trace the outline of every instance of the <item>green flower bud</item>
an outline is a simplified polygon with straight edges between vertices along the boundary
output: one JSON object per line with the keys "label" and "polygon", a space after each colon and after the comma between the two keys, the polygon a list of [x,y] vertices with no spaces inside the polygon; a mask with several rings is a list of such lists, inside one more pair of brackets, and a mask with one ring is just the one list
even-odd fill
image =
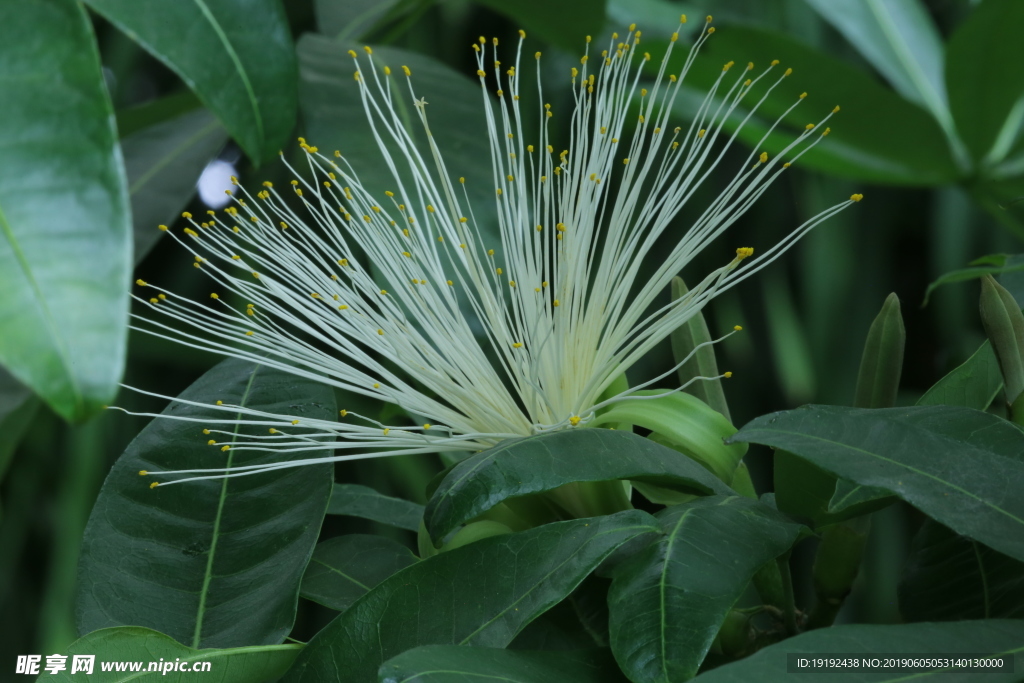
{"label": "green flower bud", "polygon": [[990,275],[986,275],[981,281],[980,311],[983,326],[995,352],[1003,377],[1007,403],[1013,405],[1024,389],[1024,317],[1020,307],[1011,294]]}
{"label": "green flower bud", "polygon": [[901,375],[906,335],[901,313],[899,300],[895,293],[891,293],[886,299],[881,310],[870,327],[863,351],[854,401],[854,407],[871,408],[885,408],[894,406]]}

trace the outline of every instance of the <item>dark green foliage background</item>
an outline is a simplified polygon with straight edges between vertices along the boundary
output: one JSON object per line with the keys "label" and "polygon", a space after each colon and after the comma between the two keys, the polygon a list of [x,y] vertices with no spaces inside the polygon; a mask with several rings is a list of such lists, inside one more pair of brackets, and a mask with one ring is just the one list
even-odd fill
{"label": "dark green foliage background", "polygon": [[[194,196],[194,180],[211,157],[237,160],[243,182],[287,179],[274,155],[281,145],[290,155],[295,135],[307,135],[311,144],[342,148],[356,163],[374,161],[361,139],[362,112],[346,99],[353,85],[345,51],[359,40],[410,61],[420,93],[431,99],[431,121],[455,176],[479,173],[487,152],[482,139],[466,132],[478,125],[475,83],[453,76],[475,72],[470,45],[479,34],[513,40],[521,26],[546,58],[545,87],[556,110],[569,111],[568,71],[588,32],[597,36],[636,21],[653,47],[666,40],[679,13],[714,14],[718,32],[692,76],[696,86],[708,81],[726,60],[765,62],[779,57],[796,72],[765,110],[772,116],[804,89],[811,93],[794,127],[841,104],[830,138],[776,184],[729,233],[682,276],[695,281],[740,244],[765,249],[818,211],[858,191],[867,199],[819,228],[767,272],[720,297],[705,312],[713,334],[740,324],[746,329],[718,347],[718,366],[735,374],[724,386],[734,424],[807,403],[850,405],[868,326],[890,291],[900,296],[908,337],[899,405],[913,405],[935,381],[973,355],[983,341],[974,280],[941,286],[921,308],[928,283],[984,254],[1024,252],[1024,168],[988,163],[983,157],[1024,89],[1024,11],[1005,9],[1016,0],[932,0],[920,3],[949,49],[948,124],[964,130],[962,150],[950,149],[926,98],[892,68],[882,47],[855,46],[812,8],[829,0],[709,0],[705,3],[615,0],[504,3],[492,0],[295,0],[258,2],[264,10],[239,11],[233,2],[208,2],[238,35],[238,58],[249,67],[250,91],[219,87],[232,56],[212,37],[180,18],[178,42],[147,37],[162,28],[147,17],[152,2],[66,1],[92,23],[126,170],[126,182],[118,186],[109,166],[97,171],[112,197],[105,214],[77,215],[62,202],[45,206],[51,217],[99,231],[102,239],[91,253],[57,253],[43,270],[85,274],[100,262],[144,278],[191,297],[207,297],[209,283],[188,265],[189,257],[154,229],[186,209],[198,214],[207,209]],[[84,350],[95,356],[92,393],[58,395],[51,374],[35,385],[52,409],[0,368],[0,668],[5,674],[17,654],[63,652],[76,637],[74,610],[77,566],[85,525],[110,467],[147,421],[96,409],[113,395],[123,343],[123,290],[88,298],[98,315],[50,340],[55,349],[86,330],[107,335]],[[896,592],[915,533],[913,571],[921,575],[949,571],[934,555],[948,545],[953,565],[965,550],[944,530],[902,502],[883,511],[869,541],[864,569],[840,621],[898,623],[900,606],[935,619],[924,596]],[[133,332],[128,335],[124,383],[176,396],[220,359]],[[433,456],[363,461],[337,467],[336,480],[424,504],[427,484],[443,465]],[[329,514],[320,538],[371,532],[412,548],[408,505],[377,500],[377,521]],[[80,131],[67,122],[50,131],[65,151],[52,151],[53,182],[93,172],[102,155],[66,167]],[[677,220],[674,240],[703,209],[748,150],[738,146]],[[334,615],[326,608],[302,598],[293,637],[307,641]],[[753,446],[746,459],[759,492],[772,489],[771,451]],[[1000,595],[1020,594],[1011,558],[988,549]],[[634,384],[672,366],[668,341],[632,370]],[[0,0],[0,16],[12,31],[45,1]],[[395,660],[396,672],[413,671],[446,654],[440,643]],[[808,585],[813,543],[798,547],[793,564],[797,585]],[[549,667],[544,657],[495,654],[493,666]],[[117,403],[129,409],[160,412],[158,400],[122,392]],[[4,79],[18,68],[0,44],[0,102],[10,93]],[[10,183],[20,152],[0,151],[0,183]],[[994,360],[984,351],[966,371],[995,375]],[[1005,158],[1020,165],[1024,139],[1011,134]],[[43,65],[46,41],[41,38],[22,60]],[[982,605],[973,617],[1020,616]],[[459,511],[431,510],[439,527]],[[667,484],[685,484],[687,473],[667,472]],[[127,228],[133,224],[135,250],[128,250]],[[999,548],[1020,560],[1019,545]],[[797,606],[807,606],[811,596],[796,594]],[[959,31],[974,10],[978,21]],[[955,529],[957,519],[933,515]],[[951,577],[949,591],[963,590]]]}

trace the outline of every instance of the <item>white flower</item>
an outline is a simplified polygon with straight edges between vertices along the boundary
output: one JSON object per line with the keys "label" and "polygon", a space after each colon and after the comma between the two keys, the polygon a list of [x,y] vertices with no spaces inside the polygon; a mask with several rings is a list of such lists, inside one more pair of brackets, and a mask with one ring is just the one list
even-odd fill
{"label": "white flower", "polygon": [[[824,121],[811,125],[774,158],[755,150],[721,193],[649,274],[640,266],[681,209],[721,161],[735,139],[722,132],[725,121],[745,98],[756,99],[744,121],[784,77],[776,62],[759,73],[727,64],[687,129],[668,128],[673,103],[701,45],[715,30],[706,26],[679,74],[666,74],[671,44],[652,83],[641,82],[646,54],[639,54],[640,32],[631,27],[622,39],[614,35],[605,52],[586,55],[571,73],[575,99],[569,150],[556,150],[549,141],[550,106],[545,105],[538,141],[523,140],[521,121],[539,112],[520,112],[522,31],[512,68],[499,66],[497,40],[474,45],[491,150],[493,178],[453,179],[429,132],[429,106],[414,92],[409,68],[393,69],[352,51],[365,112],[395,186],[382,197],[370,195],[341,153],[326,154],[300,140],[310,167],[287,187],[306,207],[300,216],[270,183],[254,197],[244,190],[224,215],[193,224],[178,241],[195,256],[195,264],[221,286],[249,303],[234,309],[216,294],[207,306],[158,288],[138,329],[197,348],[252,361],[396,405],[429,422],[418,428],[388,425],[344,410],[338,421],[302,419],[303,434],[294,434],[294,418],[231,405],[217,405],[225,419],[203,421],[233,449],[274,450],[283,456],[277,464],[159,473],[197,475],[174,481],[241,475],[310,463],[411,453],[482,450],[505,439],[585,424],[598,408],[626,398],[639,387],[602,402],[599,398],[615,379],[716,295],[766,266],[814,226],[861,198],[859,194],[819,215],[756,258],[744,247],[681,300],[650,310],[675,275],[737,220],[785,169],[829,132]],[[488,243],[469,203],[462,183],[493,183],[501,244]],[[407,91],[428,134],[432,157],[422,157],[392,104]],[[243,424],[265,426],[267,435],[232,443],[239,413]],[[302,459],[297,453],[336,448],[332,458]],[[638,101],[641,115],[629,114]]]}

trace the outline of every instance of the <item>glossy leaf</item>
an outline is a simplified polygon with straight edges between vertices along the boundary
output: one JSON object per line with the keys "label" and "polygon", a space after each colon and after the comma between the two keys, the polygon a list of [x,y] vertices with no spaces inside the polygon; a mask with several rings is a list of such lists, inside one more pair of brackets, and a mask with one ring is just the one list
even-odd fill
{"label": "glossy leaf", "polygon": [[475,647],[435,645],[415,648],[389,660],[381,666],[378,674],[380,683],[450,683],[454,680],[464,683],[492,683],[497,680],[506,683],[617,683],[625,681],[608,652],[603,650],[557,652],[513,650]]}
{"label": "glossy leaf", "polygon": [[[332,477],[331,465],[308,466],[228,479],[199,481],[149,488],[150,477],[139,477],[139,470],[150,471],[255,464],[274,460],[273,452],[224,451],[207,445],[201,423],[158,418],[145,427],[111,469],[97,500],[85,531],[80,562],[76,619],[80,633],[118,624],[154,627],[185,644],[226,647],[280,642],[292,628],[301,576],[311,555],[330,494]],[[274,413],[330,419],[335,413],[332,389],[276,370],[230,359],[212,368],[181,395],[182,399],[210,404],[217,400]],[[168,416],[223,418],[222,412],[174,402],[163,413]],[[303,457],[317,457],[317,451],[309,451]]]}
{"label": "glossy leaf", "polygon": [[406,500],[383,495],[371,488],[359,485],[335,483],[327,512],[329,514],[354,516],[417,532],[425,510],[423,506]]}
{"label": "glossy leaf", "polygon": [[159,0],[86,0],[87,4],[178,74],[212,112],[256,164],[274,158],[292,132],[296,115],[296,64],[290,29],[281,4],[273,0],[194,0],[190,2],[163,2]]}
{"label": "glossy leaf", "polygon": [[1024,118],[1024,75],[1017,66],[1020,61],[1019,38],[1024,31],[1024,5],[1014,0],[987,0],[975,8],[972,13],[957,29],[949,41],[945,76],[950,95],[952,112],[961,137],[976,159],[984,165],[991,165],[1002,161],[1014,143]]}
{"label": "glossy leaf", "polygon": [[898,593],[901,614],[907,621],[936,621],[989,618],[1024,618],[1024,564],[965,537],[960,536],[940,524],[927,519],[915,537],[901,577]]}
{"label": "glossy leaf", "polygon": [[655,520],[645,513],[633,510],[608,516],[555,523],[518,533],[488,538],[423,560],[382,582],[319,632],[311,641],[283,682],[292,683],[340,679],[353,683],[376,681],[378,667],[387,660],[420,645],[472,645],[486,647],[504,647],[532,620],[562,600],[606,557],[627,541],[658,530]]}
{"label": "glossy leaf", "polygon": [[1024,559],[1024,498],[1008,482],[1024,482],[1024,429],[990,414],[964,408],[940,406],[870,410],[828,406],[812,406],[758,417],[743,427],[732,440],[757,443],[784,449],[833,474],[859,484],[886,489],[953,530],[1018,559]]}
{"label": "glossy leaf", "polygon": [[1008,256],[1000,254],[994,257],[1002,257],[997,260],[990,260],[984,263],[973,263],[971,267],[955,270],[944,274],[928,285],[922,305],[927,306],[932,292],[939,287],[948,284],[979,279],[985,276],[1024,271],[1024,263],[1010,262]]}
{"label": "glossy leaf", "polygon": [[219,151],[227,140],[226,131],[208,110],[199,109],[139,131],[122,140],[122,148],[128,180],[134,228],[134,253],[136,264],[147,254],[162,233],[156,226],[174,221],[195,194],[198,178],[207,164]]}
{"label": "glossy leaf", "polygon": [[[413,104],[398,66],[408,65],[412,72],[411,82],[416,96],[428,100],[427,114],[431,132],[440,150],[452,183],[465,176],[465,188],[477,222],[485,234],[495,229],[491,224],[496,210],[491,178],[490,149],[479,87],[464,75],[424,55],[388,46],[374,46],[373,60],[380,67],[390,64],[399,80],[394,83],[393,97],[407,131],[417,143],[417,148],[424,159],[432,159],[423,127],[414,114]],[[346,53],[350,46],[307,33],[298,43],[300,66],[300,96],[309,143],[325,150],[338,150],[358,173],[361,184],[377,197],[396,187],[395,177],[385,164],[366,118],[358,85],[354,80],[352,58]],[[429,167],[434,173],[434,163],[428,160]]]}
{"label": "glossy leaf", "polygon": [[969,359],[946,375],[928,390],[916,403],[921,406],[934,405],[961,406],[978,410],[986,410],[1002,389],[1002,375],[990,341],[986,340]]}
{"label": "glossy leaf", "polygon": [[[758,144],[770,123],[798,101],[802,91],[810,95],[785,118],[782,127],[757,148],[772,154],[780,152],[810,122],[820,121],[837,103],[843,108],[828,124],[832,129],[828,138],[800,158],[797,165],[859,180],[910,185],[927,185],[950,182],[959,176],[941,128],[927,112],[904,99],[866,73],[838,59],[815,50],[787,36],[750,27],[721,26],[704,46],[684,82],[698,98],[680,98],[675,108],[683,121],[690,121],[694,101],[699,102],[721,73],[722,64],[734,59],[737,64],[754,63],[756,70],[775,58],[781,60],[780,68],[792,67],[795,71],[775,88],[758,111],[759,115],[744,128],[739,137],[748,145]],[[662,47],[647,45],[653,55],[660,54]],[[739,119],[733,118],[726,128],[732,130]],[[682,58],[673,58],[673,68],[678,68]],[[753,91],[759,97],[764,91]]]}
{"label": "glossy leaf", "polygon": [[670,449],[631,433],[602,429],[577,429],[506,441],[493,448],[474,455],[455,465],[443,480],[427,504],[424,521],[431,537],[437,542],[457,527],[507,499],[551,490],[572,482],[636,480],[674,489],[703,494],[732,492],[723,483],[699,464]]}
{"label": "glossy leaf", "polygon": [[0,311],[0,361],[17,379],[32,389],[66,420],[82,420],[114,397],[123,370],[131,263],[130,221],[124,171],[118,151],[111,104],[105,87],[91,23],[83,7],[73,0],[41,0],[29,3],[0,4],[0,70],[4,103],[0,110]]}
{"label": "glossy leaf", "polygon": [[849,0],[845,2],[831,2],[827,0],[805,0],[852,44],[893,86],[903,96],[927,109],[950,135],[955,135],[944,79],[944,48],[941,36],[927,8],[920,0]]}
{"label": "glossy leaf", "polygon": [[300,596],[341,612],[375,586],[398,571],[416,562],[416,558],[408,548],[390,539],[374,535],[352,534],[329,539],[318,544],[303,577],[300,589]]}
{"label": "glossy leaf", "polygon": [[[930,653],[943,656],[961,652],[999,654],[1024,651],[1024,621],[1005,620],[889,625],[845,625],[811,631],[769,646],[742,660],[722,666],[697,677],[696,683],[792,683],[795,674],[788,672],[787,653],[812,657],[826,653],[869,655],[883,657],[887,654]],[[910,673],[899,669],[864,673],[834,670],[825,675],[805,674],[796,678],[819,679],[834,683],[893,683],[910,680],[923,683],[956,683],[966,680],[963,672]],[[1013,683],[1021,678],[1019,671],[1015,673],[988,672],[976,678],[991,683]]]}
{"label": "glossy leaf", "polygon": [[[159,632],[145,628],[130,626],[97,630],[77,640],[60,653],[68,656],[65,672],[54,674],[44,673],[36,680],[41,683],[154,683],[186,683],[200,679],[212,683],[268,683],[274,681],[286,671],[302,648],[300,644],[289,644],[241,647],[230,649],[195,649],[187,647]],[[147,671],[151,662],[174,664],[180,662],[190,666],[200,663],[209,663],[209,670],[200,672]],[[95,655],[95,661],[92,674],[78,672],[71,675],[72,657],[77,654]],[[140,671],[102,671],[102,662],[115,663],[140,664]]]}
{"label": "glossy leaf", "polygon": [[633,682],[686,681],[693,677],[710,648],[730,609],[744,592],[757,569],[789,550],[803,527],[770,508],[749,498],[712,496],[668,508],[657,515],[665,534],[616,569],[609,596],[611,646],[617,661]]}

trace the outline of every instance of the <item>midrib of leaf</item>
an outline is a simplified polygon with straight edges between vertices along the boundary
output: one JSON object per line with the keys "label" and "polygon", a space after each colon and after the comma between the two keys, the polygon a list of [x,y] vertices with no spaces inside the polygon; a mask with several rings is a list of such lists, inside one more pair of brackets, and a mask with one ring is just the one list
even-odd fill
{"label": "midrib of leaf", "polygon": [[367,591],[371,589],[369,587],[338,569],[320,560],[313,558],[312,561],[325,567],[331,572],[336,574],[348,580]]}
{"label": "midrib of leaf", "polygon": [[781,434],[819,441],[866,455],[892,464],[937,482],[961,493],[1006,516],[1023,525],[1024,520],[1008,511],[950,482],[906,464],[873,452],[847,444],[808,434],[776,429],[764,431],[771,433]]}
{"label": "midrib of leaf", "polygon": [[65,375],[74,392],[74,400],[76,407],[80,408],[83,397],[75,375],[71,371],[71,363],[62,339],[59,335],[55,321],[25,255],[24,255],[2,208],[0,206],[0,228],[10,245],[12,252],[33,292],[40,308],[49,331],[55,348],[62,360],[64,365]]}
{"label": "midrib of leaf", "polygon": [[666,635],[667,625],[665,621],[666,607],[666,593],[667,573],[673,545],[686,518],[692,513],[695,508],[690,508],[683,513],[668,538],[661,576],[659,582],[659,593],[660,613],[659,636],[661,645],[659,655],[661,665],[660,668],[663,675],[668,676]]}
{"label": "midrib of leaf", "polygon": [[218,121],[213,121],[189,138],[176,148],[172,153],[167,155],[138,178],[134,184],[129,188],[129,194],[133,195],[147,183],[157,174],[199,140],[207,135],[220,125]]}
{"label": "midrib of leaf", "polygon": [[922,72],[920,66],[908,52],[889,14],[881,4],[879,0],[867,0],[867,4],[879,25],[888,42],[913,83],[925,98],[934,116],[944,123],[942,128],[946,128],[946,120],[948,116],[948,110],[928,78]]}
{"label": "midrib of leaf", "polygon": [[233,64],[243,83],[253,111],[260,143],[258,156],[262,158],[265,138],[263,121],[256,97],[247,73],[241,61],[230,42],[227,36],[207,5],[204,0],[193,0],[216,33]]}
{"label": "midrib of leaf", "polygon": [[[212,579],[212,573],[219,533],[229,480],[226,476],[223,480],[213,527],[211,544],[206,568],[200,593],[200,598],[193,638],[192,648],[199,648],[206,606],[205,605],[210,583]],[[248,381],[239,404],[240,407],[245,407],[253,382],[261,367],[257,365],[253,370]],[[233,460],[234,449],[229,449],[226,467],[230,467]],[[233,446],[241,425],[236,423],[232,436],[232,444]],[[238,413],[236,419],[241,419],[241,413]]]}
{"label": "midrib of leaf", "polygon": [[989,590],[987,578],[984,565],[978,545],[977,541],[971,540],[971,544],[978,567],[982,587],[984,604],[984,619],[990,618],[990,605]]}

